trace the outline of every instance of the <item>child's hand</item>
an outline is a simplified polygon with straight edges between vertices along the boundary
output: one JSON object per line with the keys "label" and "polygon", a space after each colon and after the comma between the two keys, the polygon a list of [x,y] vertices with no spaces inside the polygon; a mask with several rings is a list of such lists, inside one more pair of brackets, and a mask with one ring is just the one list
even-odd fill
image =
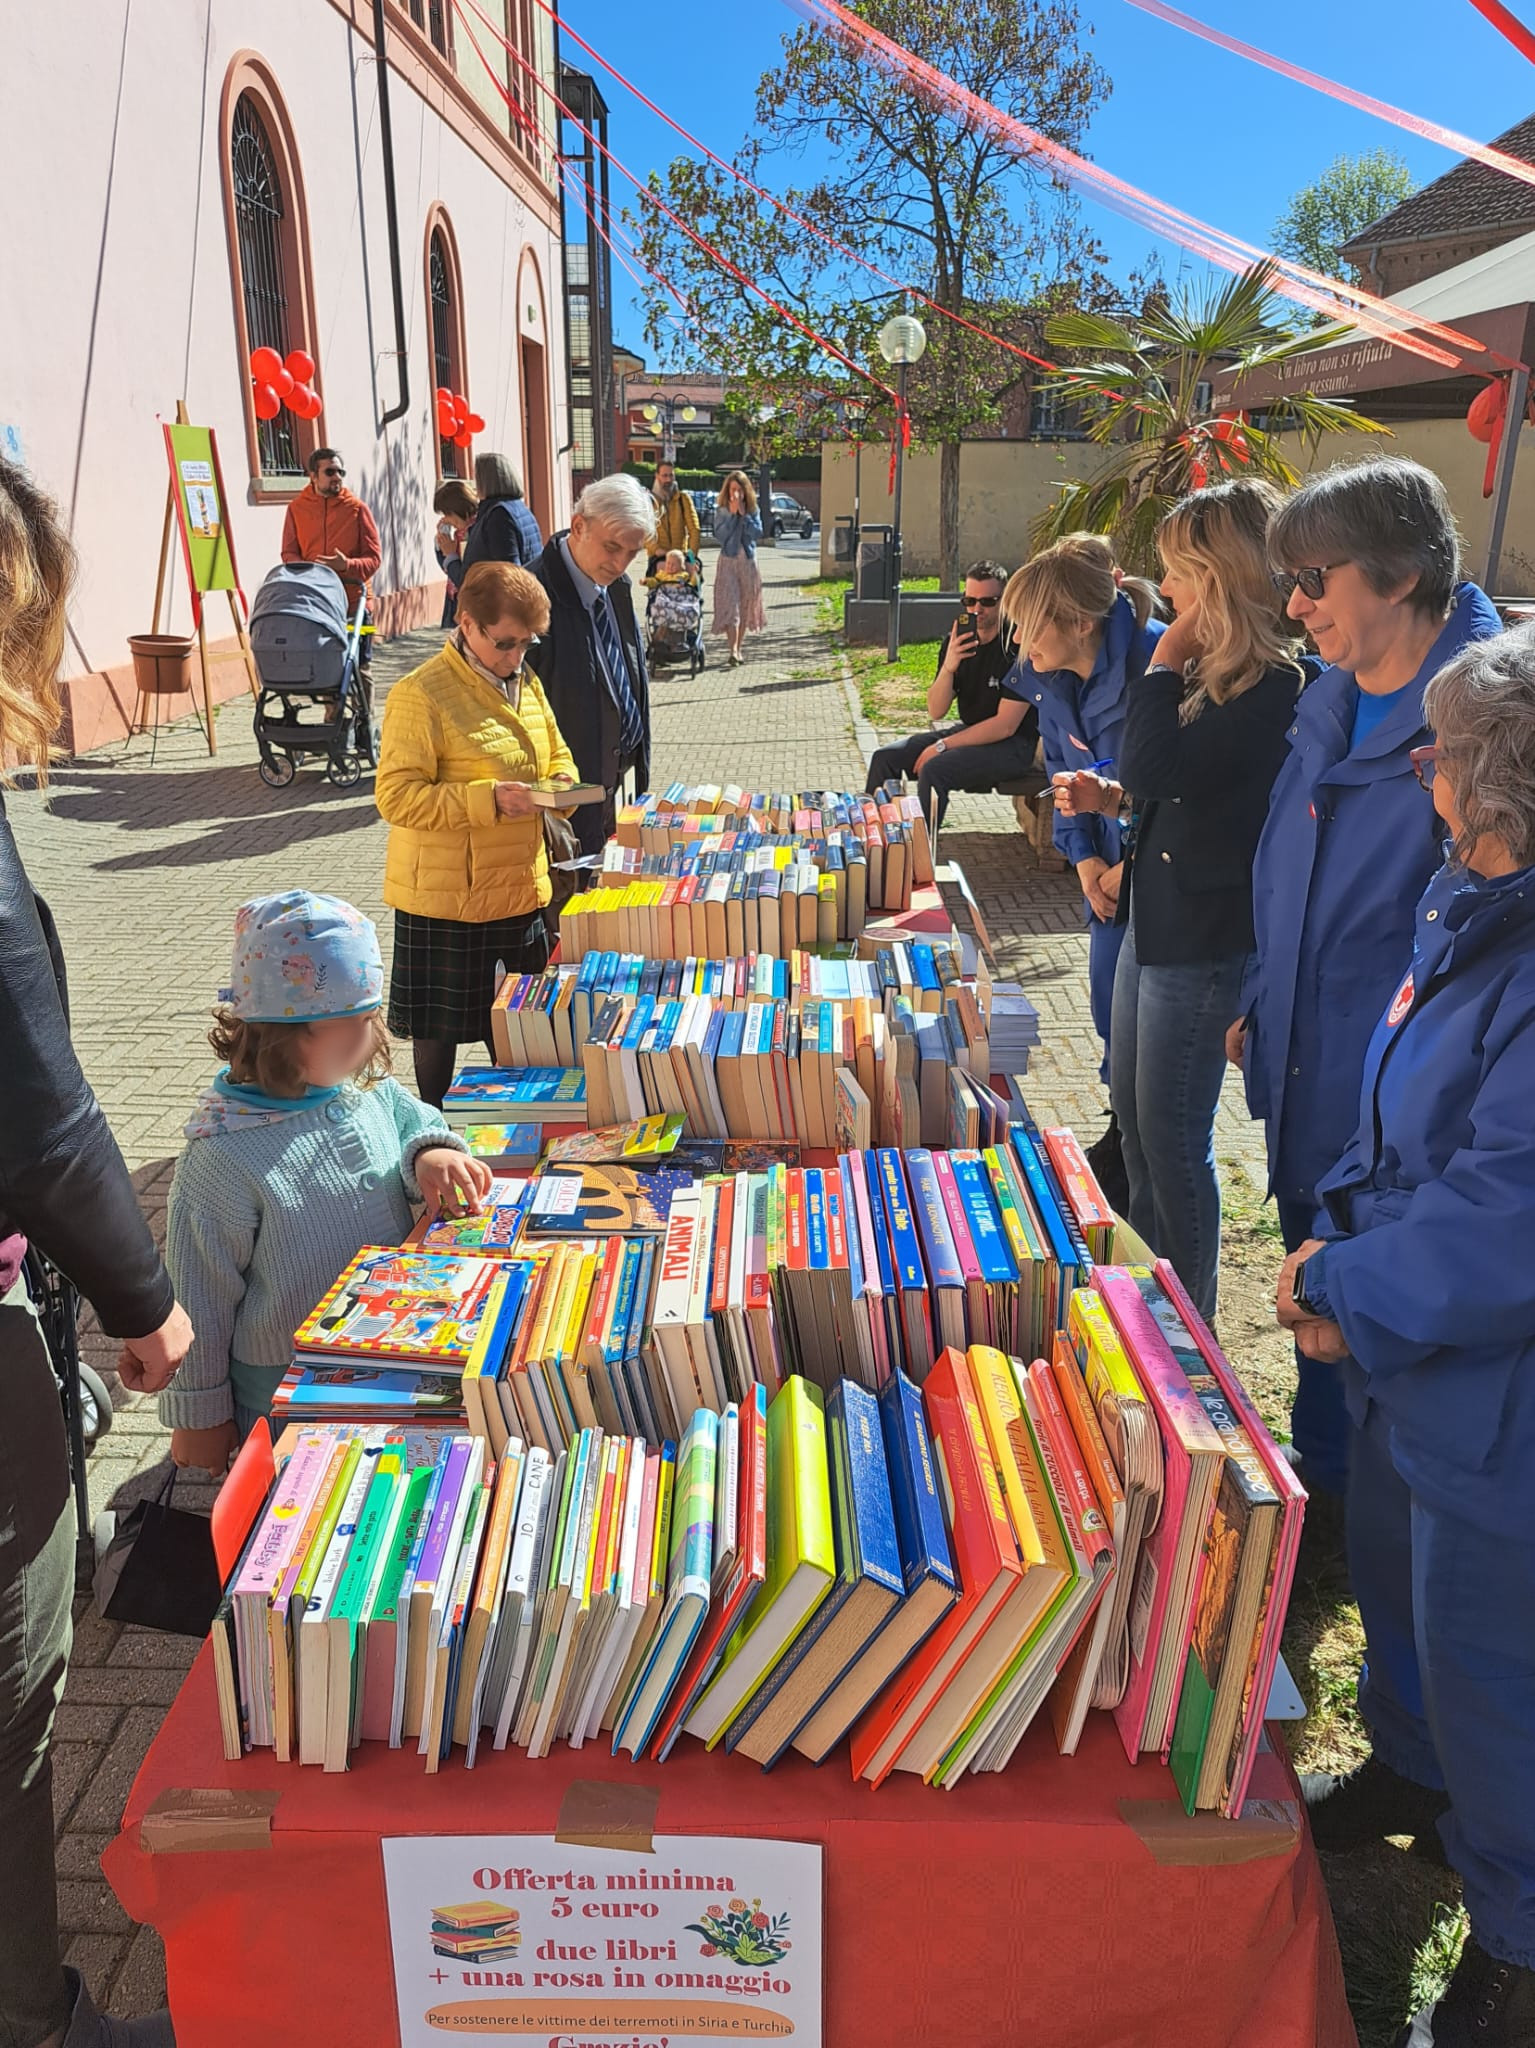
{"label": "child's hand", "polygon": [[430,1210],[452,1216],[468,1214],[481,1209],[494,1177],[485,1162],[448,1147],[434,1147],[418,1153],[415,1162],[416,1180]]}
{"label": "child's hand", "polygon": [[207,1471],[215,1479],[221,1479],[227,1471],[239,1447],[239,1434],[233,1419],[216,1425],[198,1429],[174,1428],[171,1437],[171,1455],[177,1468],[195,1468]]}

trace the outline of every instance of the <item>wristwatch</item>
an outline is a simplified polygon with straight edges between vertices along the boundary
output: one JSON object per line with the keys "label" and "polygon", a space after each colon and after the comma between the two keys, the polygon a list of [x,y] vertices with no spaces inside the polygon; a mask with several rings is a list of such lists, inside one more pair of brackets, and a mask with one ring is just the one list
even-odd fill
{"label": "wristwatch", "polygon": [[934,752],[941,753],[946,750],[948,742],[946,737],[940,737],[934,744]]}

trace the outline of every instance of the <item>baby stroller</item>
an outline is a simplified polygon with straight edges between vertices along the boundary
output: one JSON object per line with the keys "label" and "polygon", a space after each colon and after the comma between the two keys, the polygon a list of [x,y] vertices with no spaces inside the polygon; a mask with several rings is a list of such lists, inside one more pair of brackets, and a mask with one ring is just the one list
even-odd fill
{"label": "baby stroller", "polygon": [[702,596],[702,565],[691,554],[687,559],[689,581],[685,584],[651,580],[646,610],[646,658],[652,668],[667,660],[688,658],[691,676],[696,676],[705,665]]}
{"label": "baby stroller", "polygon": [[299,762],[308,756],[325,760],[327,777],[338,789],[356,786],[365,766],[377,766],[377,747],[371,712],[371,691],[361,675],[358,655],[367,596],[360,592],[354,616],[347,619],[344,584],[332,569],[316,563],[279,564],[264,578],[251,607],[249,638],[263,687],[255,709],[255,734],[261,757],[258,772],[269,787],[284,787],[294,779]]}

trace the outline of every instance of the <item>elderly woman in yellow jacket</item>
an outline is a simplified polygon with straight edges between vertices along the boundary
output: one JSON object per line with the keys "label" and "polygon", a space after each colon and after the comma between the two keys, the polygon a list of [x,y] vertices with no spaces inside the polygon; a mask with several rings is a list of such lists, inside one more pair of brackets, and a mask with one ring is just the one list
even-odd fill
{"label": "elderly woman in yellow jacket", "polygon": [[387,700],[376,784],[377,807],[390,826],[383,897],[396,913],[388,1020],[392,1033],[412,1038],[418,1091],[439,1106],[452,1079],[458,1044],[483,1039],[491,1053],[490,1014],[500,972],[537,973],[547,964],[549,944],[542,913],[551,896],[540,811],[529,784],[577,781],[576,766],[525,656],[550,622],[545,589],[526,568],[486,560],[470,567],[460,585],[457,634],[434,658],[396,683]]}

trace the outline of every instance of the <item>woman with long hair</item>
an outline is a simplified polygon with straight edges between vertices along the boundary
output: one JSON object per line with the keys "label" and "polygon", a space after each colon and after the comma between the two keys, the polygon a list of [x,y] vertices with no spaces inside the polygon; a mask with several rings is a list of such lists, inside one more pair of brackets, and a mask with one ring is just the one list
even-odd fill
{"label": "woman with long hair", "polygon": [[545,543],[536,518],[526,500],[521,475],[509,456],[491,451],[476,457],[474,483],[477,506],[463,544],[461,576],[480,561],[497,561],[529,567],[539,558]]}
{"label": "woman with long hair", "polygon": [[1161,524],[1162,594],[1176,609],[1145,674],[1130,689],[1116,775],[1062,777],[1057,807],[1073,815],[1121,814],[1130,792],[1119,921],[1125,933],[1116,971],[1111,1032],[1111,1099],[1122,1136],[1132,1228],[1172,1263],[1205,1318],[1215,1317],[1222,1207],[1214,1154],[1214,1122],[1225,1066],[1225,1036],[1253,951],[1251,864],[1303,678],[1298,639],[1270,579],[1266,532],[1281,499],[1266,482],[1240,479],[1195,493],[1173,508]]}
{"label": "woman with long hair", "polygon": [[763,533],[754,489],[743,471],[737,470],[727,476],[713,520],[713,533],[719,547],[714,590],[713,631],[728,639],[730,666],[741,665],[742,643],[747,632],[765,629],[761,575],[756,562],[756,547]]}
{"label": "woman with long hair", "polygon": [[[74,1563],[74,1514],[62,1411],[48,1351],[29,1297],[23,1265],[29,1242],[61,1269],[94,1307],[103,1329],[122,1340],[118,1377],[131,1392],[155,1392],[169,1384],[192,1342],[192,1327],[176,1301],[123,1160],[71,1046],[62,955],[47,907],[33,893],[0,801],[0,1177],[0,1925],[0,2039],[47,2048],[107,2048],[170,2048],[169,2015],[128,2023],[99,2018],[79,1973],[60,1959],[49,1744],[70,1650]],[[57,685],[75,557],[52,504],[20,469],[0,460],[0,773],[27,766],[42,784],[61,705]]]}
{"label": "woman with long hair", "polygon": [[[1046,768],[1053,779],[1083,769],[1116,774],[1128,687],[1145,672],[1161,629],[1156,586],[1120,572],[1110,543],[1101,535],[1078,533],[1060,539],[1014,573],[1003,595],[1002,614],[1013,628],[1019,659],[1002,687],[1037,707]],[[1074,867],[1082,888],[1089,936],[1089,992],[1092,1020],[1104,1047],[1099,1077],[1108,1082],[1113,981],[1123,929],[1117,920],[1123,837],[1117,814],[1074,815],[1058,808],[1054,826],[1055,845]],[[1109,1128],[1088,1152],[1110,1198],[1124,1198],[1119,1135],[1111,1112]]]}

